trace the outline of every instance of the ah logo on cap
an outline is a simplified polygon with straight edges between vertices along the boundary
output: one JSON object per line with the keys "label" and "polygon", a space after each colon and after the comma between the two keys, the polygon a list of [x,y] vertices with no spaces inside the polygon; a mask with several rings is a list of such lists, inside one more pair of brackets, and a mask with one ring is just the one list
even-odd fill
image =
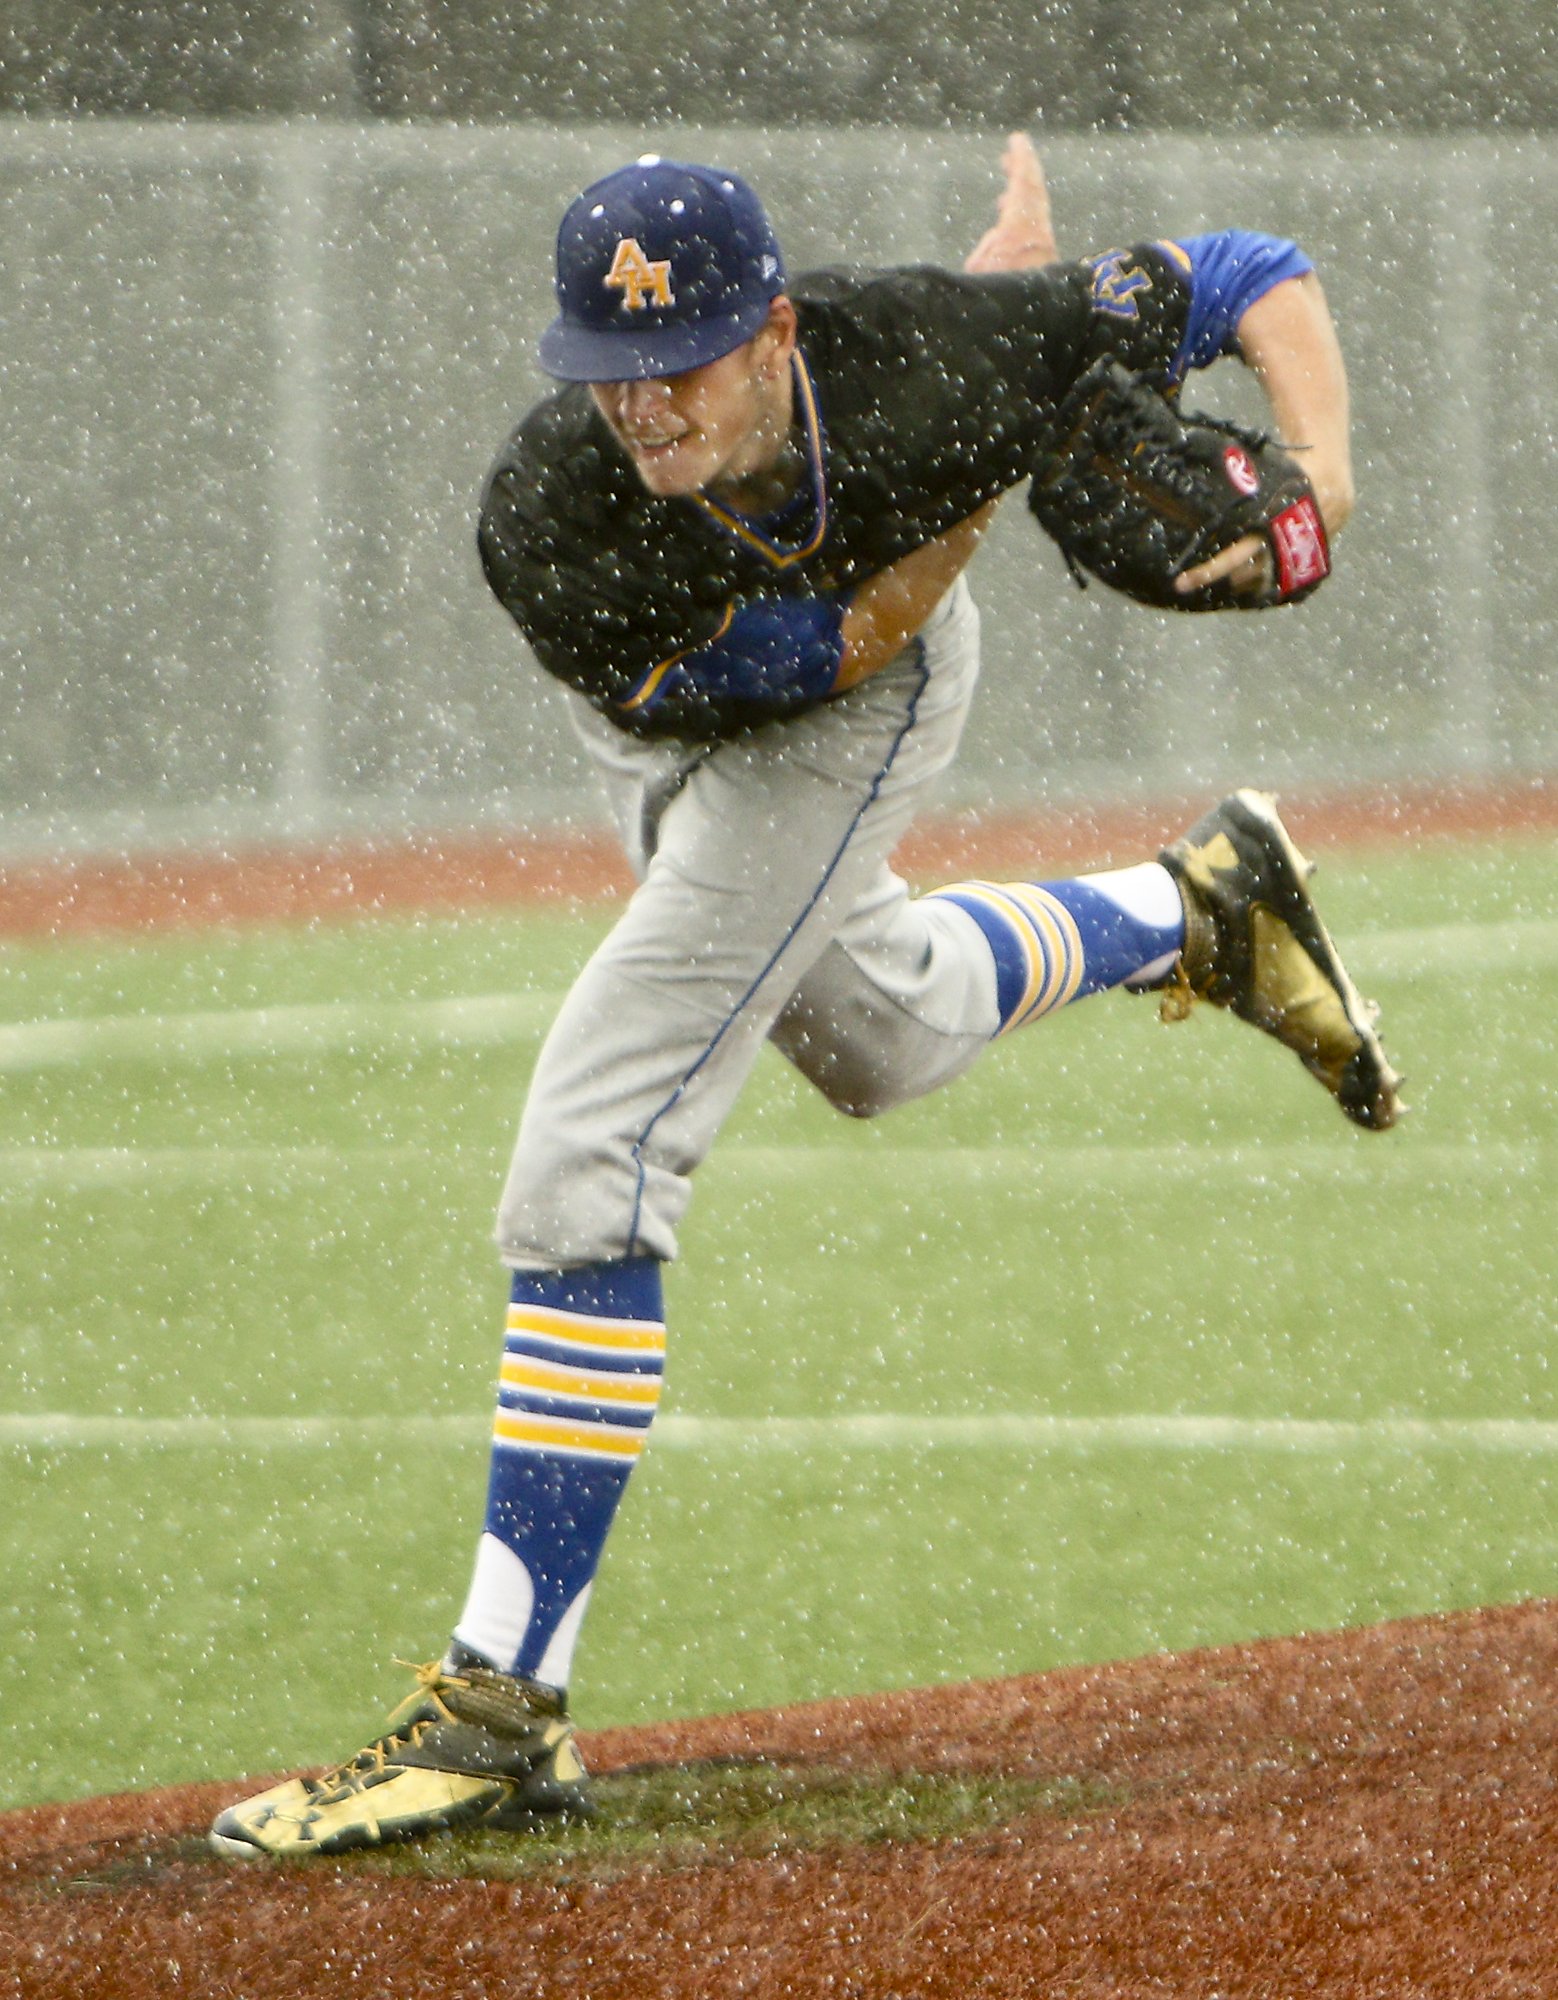
{"label": "ah logo on cap", "polygon": [[781,249],[757,195],[739,176],[726,170],[647,155],[591,184],[568,208],[558,229],[556,274],[557,316],[540,337],[541,366],[564,380],[606,382],[671,375],[707,365],[753,337],[768,319],[772,300],[785,289]]}
{"label": "ah logo on cap", "polygon": [[638,239],[626,236],[619,242],[610,267],[603,281],[604,285],[622,290],[622,308],[632,312],[643,311],[647,294],[656,306],[669,306],[675,303],[670,281],[672,265],[669,259],[651,261],[646,257]]}

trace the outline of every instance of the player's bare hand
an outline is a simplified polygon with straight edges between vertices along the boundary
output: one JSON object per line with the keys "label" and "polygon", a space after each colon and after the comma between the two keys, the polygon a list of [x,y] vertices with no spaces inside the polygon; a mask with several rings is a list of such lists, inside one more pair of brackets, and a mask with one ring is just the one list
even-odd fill
{"label": "player's bare hand", "polygon": [[1268,583],[1271,573],[1271,550],[1263,536],[1252,535],[1243,537],[1193,569],[1187,570],[1175,579],[1174,588],[1179,594],[1186,595],[1226,578],[1230,581],[1235,592],[1254,591]]}
{"label": "player's bare hand", "polygon": [[976,273],[1040,268],[1060,260],[1053,227],[1050,200],[1043,168],[1033,143],[1025,132],[1010,134],[1001,158],[1006,183],[997,203],[997,221],[966,259],[965,270]]}

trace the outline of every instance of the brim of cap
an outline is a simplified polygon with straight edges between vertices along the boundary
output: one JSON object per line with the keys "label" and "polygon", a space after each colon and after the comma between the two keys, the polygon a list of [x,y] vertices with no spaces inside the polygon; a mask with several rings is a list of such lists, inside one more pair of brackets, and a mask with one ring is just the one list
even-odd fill
{"label": "brim of cap", "polygon": [[738,312],[697,324],[603,330],[582,327],[560,315],[540,336],[539,357],[542,368],[554,377],[579,383],[647,379],[682,373],[720,358],[751,338],[767,320],[771,300],[765,299]]}

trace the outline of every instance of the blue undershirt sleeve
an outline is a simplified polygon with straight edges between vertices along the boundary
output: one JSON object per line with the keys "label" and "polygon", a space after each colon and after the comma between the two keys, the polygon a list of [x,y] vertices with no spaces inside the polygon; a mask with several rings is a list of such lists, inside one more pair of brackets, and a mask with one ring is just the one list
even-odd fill
{"label": "blue undershirt sleeve", "polygon": [[1204,368],[1223,355],[1237,352],[1235,327],[1245,311],[1280,282],[1312,271],[1312,263],[1292,241],[1249,230],[1231,229],[1175,240],[1191,264],[1191,300],[1185,331],[1172,366],[1171,379],[1179,382],[1190,368]]}
{"label": "blue undershirt sleeve", "polygon": [[643,706],[647,710],[671,693],[693,691],[710,700],[739,702],[779,717],[813,705],[832,691],[842,657],[845,596],[836,592],[813,595],[763,595],[739,604],[722,632],[714,640],[682,656]]}

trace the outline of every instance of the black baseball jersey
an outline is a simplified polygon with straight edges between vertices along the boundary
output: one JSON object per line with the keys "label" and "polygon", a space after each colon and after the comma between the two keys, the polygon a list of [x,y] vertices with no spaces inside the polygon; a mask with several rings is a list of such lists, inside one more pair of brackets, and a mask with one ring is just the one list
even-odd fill
{"label": "black baseball jersey", "polygon": [[844,592],[945,531],[1027,476],[1048,414],[1079,373],[1103,353],[1167,382],[1184,338],[1191,298],[1189,260],[1176,244],[1154,243],[1037,271],[975,276],[927,266],[869,272],[831,268],[802,276],[789,290],[798,314],[797,417],[805,430],[811,478],[782,516],[752,522],[702,498],[658,498],[647,491],[582,385],[570,385],[542,400],[521,423],[496,461],[483,496],[478,540],[485,574],[544,667],[629,731],[695,740],[725,737],[771,714],[678,676],[674,694],[648,707],[642,697],[661,669],[717,637],[737,605],[759,594]]}

